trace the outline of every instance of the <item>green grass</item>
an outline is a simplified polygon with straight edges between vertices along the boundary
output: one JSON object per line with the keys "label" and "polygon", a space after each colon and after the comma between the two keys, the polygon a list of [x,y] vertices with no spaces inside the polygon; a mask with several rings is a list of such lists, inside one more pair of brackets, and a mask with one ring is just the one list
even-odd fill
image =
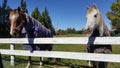
{"label": "green grass", "polygon": [[[64,59],[60,59],[62,60],[58,63],[55,63],[55,60],[49,61],[48,62],[47,58],[44,58],[44,66],[43,64],[42,68],[89,68],[88,65],[87,61],[79,60]],[[10,64],[10,57],[5,55],[2,55],[3,61],[5,68],[25,68],[26,64],[27,66],[27,61],[28,57],[18,56],[16,56],[16,60],[15,60],[16,62],[15,67],[12,67]],[[56,44],[55,46],[54,44],[53,51],[62,51],[77,52],[86,52],[84,48],[84,45],[74,45],[68,44],[64,45]],[[39,59],[38,57],[34,57],[32,58],[34,65],[30,68],[38,68],[39,64]],[[108,66],[108,68],[120,68],[120,63],[109,63]],[[113,50],[113,54],[120,54],[120,46],[112,46]],[[70,34],[68,35],[63,35],[63,36],[61,35],[60,37],[80,37],[80,35],[76,34],[77,35]],[[9,49],[9,45],[7,44],[0,44],[0,48],[5,49]],[[22,49],[22,45],[18,45],[15,47],[18,51],[18,49],[20,50]],[[82,34],[81,36],[83,36]]]}
{"label": "green grass", "polygon": [[85,35],[81,34],[83,35],[78,34],[69,34],[65,35],[60,35],[56,37],[80,37]]}

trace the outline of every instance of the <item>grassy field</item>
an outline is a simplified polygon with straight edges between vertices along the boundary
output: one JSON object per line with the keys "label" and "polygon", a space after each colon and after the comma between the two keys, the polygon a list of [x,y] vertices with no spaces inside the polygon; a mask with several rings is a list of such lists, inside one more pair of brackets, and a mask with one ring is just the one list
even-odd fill
{"label": "grassy field", "polygon": [[[56,63],[55,64],[55,60],[49,61],[48,62],[47,58],[44,58],[44,66],[43,64],[42,68],[89,68],[88,65],[87,61],[79,60],[62,59],[61,60],[60,62]],[[10,57],[5,55],[2,55],[3,61],[5,68],[25,68],[26,64],[27,66],[27,61],[28,57],[18,56],[16,56],[15,65],[15,67],[10,66],[10,62],[8,61],[10,61]],[[69,45],[71,44],[63,45],[58,45],[60,44],[56,45],[58,44],[54,45],[53,50],[54,51],[62,51],[77,52],[86,52],[85,49],[83,45]],[[32,58],[33,62],[33,66],[30,68],[38,68],[39,64],[39,59],[38,57],[34,57]],[[109,63],[108,66],[108,68],[120,68],[120,63]],[[113,53],[116,54],[120,54],[120,46],[112,46],[113,50]],[[77,35],[73,34],[75,35],[71,34],[68,34],[70,35],[62,35],[59,37],[79,37],[84,35],[75,34]],[[0,44],[0,48],[5,49],[9,49],[9,45],[4,44]],[[22,49],[22,45],[18,45],[14,48],[19,49],[21,50]]]}

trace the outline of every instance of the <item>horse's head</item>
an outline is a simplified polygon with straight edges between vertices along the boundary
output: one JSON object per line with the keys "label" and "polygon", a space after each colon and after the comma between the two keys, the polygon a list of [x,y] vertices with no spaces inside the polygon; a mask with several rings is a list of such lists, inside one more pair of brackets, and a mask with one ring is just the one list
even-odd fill
{"label": "horse's head", "polygon": [[96,27],[97,29],[100,22],[101,16],[101,15],[95,3],[92,7],[87,7],[87,15],[86,13],[87,22],[85,27],[85,31],[90,33],[93,32],[93,31]]}
{"label": "horse's head", "polygon": [[18,9],[13,10],[10,8],[8,8],[8,9],[10,13],[9,17],[10,23],[11,24],[10,27],[10,35],[12,35],[14,37],[19,37],[22,29],[26,21],[26,14],[22,12],[21,11],[19,7],[18,8]]}

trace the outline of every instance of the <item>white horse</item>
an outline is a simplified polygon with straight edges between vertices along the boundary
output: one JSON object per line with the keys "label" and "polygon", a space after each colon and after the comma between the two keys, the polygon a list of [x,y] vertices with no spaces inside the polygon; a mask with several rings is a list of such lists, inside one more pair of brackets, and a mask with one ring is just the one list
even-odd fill
{"label": "white horse", "polygon": [[[110,35],[109,31],[102,18],[102,16],[95,3],[92,7],[87,7],[87,15],[86,13],[87,22],[85,28],[86,33],[87,31],[87,36],[89,37],[89,41],[87,45],[86,47],[88,52],[91,53],[99,53],[110,54],[112,51],[111,45],[101,45],[103,46],[99,45],[94,45],[89,43],[89,42],[93,41],[91,42],[94,42],[93,38],[91,37],[103,37],[110,36]],[[106,68],[107,66],[107,62],[98,62],[92,61],[93,68]],[[92,38],[92,40],[90,39]],[[90,66],[90,63],[89,64]]]}

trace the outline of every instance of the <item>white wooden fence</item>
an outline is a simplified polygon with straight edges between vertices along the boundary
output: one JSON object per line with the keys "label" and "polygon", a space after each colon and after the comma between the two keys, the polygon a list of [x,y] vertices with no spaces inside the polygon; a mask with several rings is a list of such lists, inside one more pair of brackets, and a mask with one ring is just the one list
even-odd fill
{"label": "white wooden fence", "polygon": [[[15,66],[14,65],[14,57],[15,55],[22,56],[27,56],[42,57],[46,57],[61,58],[69,59],[84,60],[92,60],[96,61],[111,62],[118,62],[119,64],[120,60],[120,54],[96,54],[88,53],[74,52],[70,52],[54,51],[34,51],[32,54],[30,51],[20,50],[13,50],[15,49],[13,44],[29,44],[27,43],[32,44],[87,44],[89,40],[89,38],[87,37],[62,37],[58,38],[0,38],[0,44],[10,44],[10,50],[8,49],[0,49],[0,53],[2,54],[11,55],[11,65]],[[93,45],[94,44],[101,44],[101,45],[105,44],[120,45],[120,37],[97,37],[92,39],[94,39]]]}

